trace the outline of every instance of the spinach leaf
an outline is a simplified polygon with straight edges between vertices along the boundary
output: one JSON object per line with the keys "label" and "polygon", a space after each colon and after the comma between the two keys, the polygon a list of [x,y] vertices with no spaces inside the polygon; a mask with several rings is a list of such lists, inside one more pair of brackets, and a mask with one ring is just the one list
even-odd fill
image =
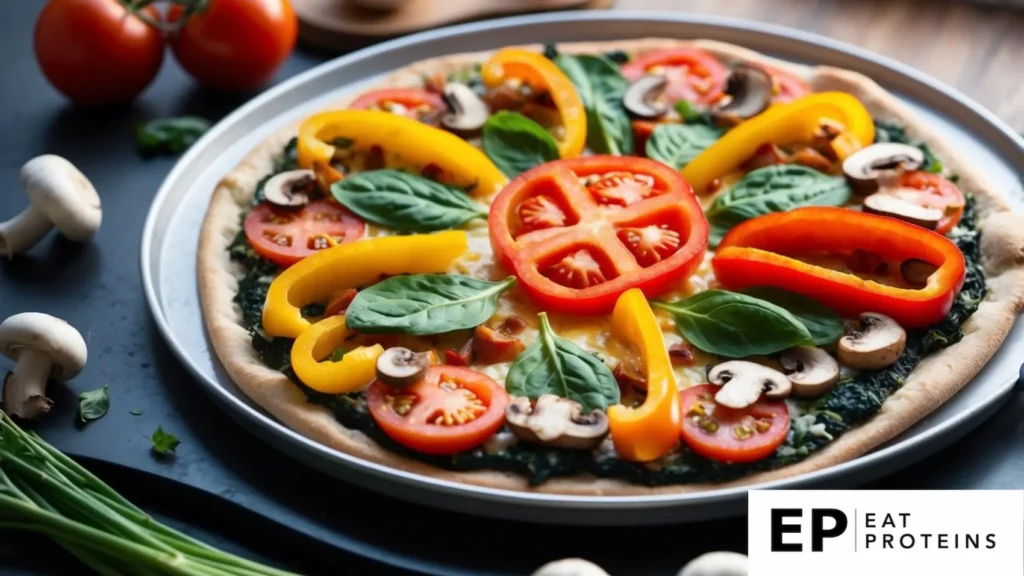
{"label": "spinach leaf", "polygon": [[482,129],[481,144],[486,154],[505,175],[512,178],[529,169],[560,157],[555,139],[542,127],[534,121],[516,112],[501,111],[487,119]]}
{"label": "spinach leaf", "polygon": [[622,104],[622,98],[630,82],[624,78],[615,63],[603,56],[558,54],[553,60],[574,84],[586,109],[587,123],[587,146],[596,153],[627,155],[633,153],[633,134],[630,120]]}
{"label": "spinach leaf", "polygon": [[145,157],[154,156],[161,153],[177,155],[182,153],[199,139],[212,125],[210,121],[200,117],[191,116],[157,119],[145,123],[136,128],[136,142],[139,153]]}
{"label": "spinach leaf", "polygon": [[852,191],[843,177],[830,176],[801,165],[772,165],[752,171],[718,197],[706,214],[712,228],[709,244],[716,246],[729,229],[748,219],[774,212],[781,212],[804,206],[841,206],[850,200]]}
{"label": "spinach leaf", "polygon": [[84,423],[104,417],[108,411],[110,402],[107,385],[97,389],[81,393],[78,397],[79,406],[78,411],[79,422]]}
{"label": "spinach leaf", "polygon": [[159,425],[151,437],[151,449],[157,456],[164,457],[168,456],[172,452],[180,445],[180,440],[172,434],[165,432]]}
{"label": "spinach leaf", "polygon": [[770,302],[743,294],[721,290],[707,290],[681,301],[670,303],[654,301],[652,306],[668,311],[673,315],[678,329],[689,342],[703,351],[727,357],[738,358],[762,354],[770,354],[798,345],[812,344],[813,340],[809,330],[790,312]]}
{"label": "spinach leaf", "polygon": [[765,286],[751,288],[743,292],[748,295],[771,303],[785,309],[793,315],[807,328],[815,345],[824,345],[836,342],[844,335],[844,322],[839,315],[813,298],[778,288]]}
{"label": "spinach leaf", "polygon": [[466,276],[443,274],[392,277],[358,292],[346,312],[346,325],[349,329],[368,334],[397,332],[418,335],[439,334],[478,326],[494,314],[500,295],[516,283],[514,276],[500,282],[489,282]]}
{"label": "spinach leaf", "polygon": [[612,372],[599,358],[553,332],[546,314],[542,312],[538,315],[540,322],[540,330],[537,340],[525,349],[512,365],[506,379],[506,390],[514,396],[524,396],[535,399],[544,394],[553,394],[579,402],[585,411],[596,409],[606,410],[609,405],[617,404],[620,399],[620,392]]}
{"label": "spinach leaf", "polygon": [[420,233],[436,231],[458,227],[473,219],[486,218],[487,212],[479,207],[461,190],[415,175],[391,169],[383,169],[355,174],[335,183],[331,188],[332,195],[347,208],[365,220],[394,231]]}
{"label": "spinach leaf", "polygon": [[676,169],[682,169],[705,149],[716,141],[723,133],[722,129],[704,124],[671,124],[658,124],[647,142],[645,151],[648,157],[659,161]]}

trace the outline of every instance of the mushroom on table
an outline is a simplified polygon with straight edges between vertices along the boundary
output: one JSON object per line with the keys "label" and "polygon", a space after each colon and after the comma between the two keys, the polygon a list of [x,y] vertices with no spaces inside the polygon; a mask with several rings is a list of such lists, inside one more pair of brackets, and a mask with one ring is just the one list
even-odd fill
{"label": "mushroom on table", "polygon": [[11,316],[0,324],[0,352],[16,362],[14,370],[5,376],[3,390],[3,409],[7,414],[25,419],[37,418],[50,410],[53,402],[46,397],[46,384],[49,379],[69,380],[75,377],[87,363],[87,346],[79,331],[63,320],[46,314],[30,312]]}
{"label": "mushroom on table", "polygon": [[687,563],[679,572],[678,576],[748,576],[749,564],[747,556],[734,552],[718,551],[704,554]]}
{"label": "mushroom on table", "polygon": [[609,576],[607,572],[592,562],[578,558],[569,558],[551,562],[543,566],[534,572],[531,576]]}
{"label": "mushroom on table", "polygon": [[37,243],[51,228],[56,227],[65,237],[78,242],[87,242],[99,228],[102,218],[100,199],[91,182],[69,161],[57,155],[44,155],[32,159],[21,168],[20,175],[21,184],[29,199],[31,205],[14,218],[0,224],[0,254],[12,257],[27,250]]}

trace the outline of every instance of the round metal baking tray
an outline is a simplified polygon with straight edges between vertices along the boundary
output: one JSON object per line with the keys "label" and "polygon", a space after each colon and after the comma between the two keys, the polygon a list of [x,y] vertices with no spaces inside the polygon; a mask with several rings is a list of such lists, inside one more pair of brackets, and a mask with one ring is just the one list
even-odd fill
{"label": "round metal baking tray", "polygon": [[[326,448],[286,428],[248,400],[229,379],[213,355],[203,327],[196,288],[195,251],[206,205],[218,179],[234,167],[254,146],[280,126],[311,113],[344,93],[360,90],[389,71],[424,58],[524,43],[612,40],[646,37],[705,38],[735,43],[785,60],[836,66],[864,72],[904,100],[982,167],[1020,211],[1022,204],[1020,173],[1024,173],[1024,142],[992,114],[959,93],[899,63],[841,43],[786,28],[741,21],[676,14],[615,12],[607,13],[562,13],[511,18],[434,30],[384,43],[335,59],[267,91],[222,120],[189,150],[167,177],[154,200],[143,232],[141,258],[143,286],[154,318],[168,344],[192,374],[224,409],[259,437],[304,462],[369,489],[432,506],[517,520],[598,525],[684,522],[743,513],[747,488],[723,489],[691,494],[617,497],[581,497],[498,490],[442,481],[381,466]],[[1000,351],[961,393],[896,440],[856,460],[810,474],[759,486],[763,488],[846,487],[858,485],[909,465],[963,436],[995,410],[1011,389],[1019,366],[1009,351],[1024,346],[1024,326],[1019,320]]]}

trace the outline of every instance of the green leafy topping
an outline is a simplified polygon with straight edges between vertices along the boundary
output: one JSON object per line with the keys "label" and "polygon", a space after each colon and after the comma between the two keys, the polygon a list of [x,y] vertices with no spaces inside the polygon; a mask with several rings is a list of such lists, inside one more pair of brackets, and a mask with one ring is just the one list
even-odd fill
{"label": "green leafy topping", "polygon": [[778,288],[765,286],[751,288],[745,291],[747,295],[769,302],[787,310],[803,324],[809,332],[815,345],[826,345],[838,341],[844,334],[844,323],[841,317],[836,313],[816,300],[799,294]]}
{"label": "green leafy topping", "polygon": [[675,103],[674,107],[685,123],[705,123],[705,114],[699,111],[688,101],[684,99],[681,99]]}
{"label": "green leafy topping", "polygon": [[673,315],[678,329],[689,342],[705,352],[733,358],[775,353],[793,346],[811,344],[813,339],[807,327],[795,316],[785,309],[770,302],[744,294],[720,290],[707,290],[681,301],[670,303],[654,301],[653,306],[667,311]]}
{"label": "green leafy topping", "polygon": [[624,78],[616,64],[604,56],[559,54],[552,59],[573,83],[585,107],[587,120],[587,146],[595,152],[604,154],[627,155],[633,153],[633,137],[630,119],[622,104],[622,98],[629,85],[629,81]]}
{"label": "green leafy topping", "polygon": [[186,150],[200,138],[211,126],[211,122],[203,118],[194,116],[181,116],[183,117],[167,118],[152,120],[141,125],[136,128],[136,142],[139,153],[146,157],[152,156],[163,153],[174,155],[180,154]]}
{"label": "green leafy topping", "polygon": [[665,123],[656,126],[646,144],[646,155],[651,158],[677,169],[682,169],[698,155],[720,138],[723,133],[721,129],[703,124],[683,124]]}
{"label": "green leafy topping", "polygon": [[331,192],[338,202],[365,220],[394,231],[420,233],[456,228],[473,219],[487,217],[487,212],[479,207],[462,190],[415,175],[391,169],[384,169],[354,174],[331,185]]}
{"label": "green leafy topping", "polygon": [[167,456],[176,449],[180,442],[180,440],[172,434],[165,432],[159,425],[152,435],[151,440],[151,450],[157,455],[162,457]]}
{"label": "green leafy topping", "polygon": [[710,245],[716,246],[728,230],[746,220],[774,212],[781,212],[804,206],[841,206],[849,201],[852,191],[843,177],[830,176],[801,165],[771,165],[750,172],[718,197],[706,214],[711,226]]}
{"label": "green leafy topping", "polygon": [[78,411],[78,418],[80,422],[85,423],[101,418],[107,414],[110,402],[107,385],[103,387],[79,394],[78,399],[79,406]]}
{"label": "green leafy topping", "polygon": [[542,312],[538,316],[540,320],[540,330],[536,341],[526,348],[512,365],[506,379],[506,391],[515,396],[524,396],[534,399],[544,394],[552,394],[578,402],[586,412],[596,409],[606,410],[609,405],[617,404],[620,399],[620,392],[612,372],[601,360],[568,340],[555,334],[551,327],[546,314]]}
{"label": "green leafy topping", "polygon": [[484,151],[493,162],[507,177],[512,178],[536,166],[560,158],[556,141],[543,127],[531,119],[516,112],[501,111],[489,118],[482,127],[481,143]]}
{"label": "green leafy topping", "polygon": [[395,332],[418,335],[437,334],[476,327],[494,315],[500,295],[516,283],[514,276],[500,282],[489,282],[466,276],[446,274],[394,276],[360,291],[352,301],[345,314],[347,328],[358,332],[370,334]]}

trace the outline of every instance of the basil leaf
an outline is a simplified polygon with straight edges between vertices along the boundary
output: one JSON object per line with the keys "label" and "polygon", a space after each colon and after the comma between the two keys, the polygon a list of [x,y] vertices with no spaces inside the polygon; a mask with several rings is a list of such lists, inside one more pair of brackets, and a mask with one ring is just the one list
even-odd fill
{"label": "basil leaf", "polygon": [[612,373],[600,358],[582,349],[570,341],[555,334],[550,325],[545,312],[538,315],[540,322],[540,330],[537,340],[525,349],[512,365],[506,378],[506,390],[514,396],[524,396],[535,399],[544,394],[552,394],[578,402],[586,412],[596,409],[606,410],[609,405],[617,404],[620,399],[620,391]]}
{"label": "basil leaf", "polygon": [[706,215],[712,227],[712,235],[708,242],[716,247],[725,231],[748,219],[774,212],[781,212],[804,206],[841,206],[849,201],[852,191],[842,176],[831,176],[801,165],[771,165],[750,172],[718,197]]}
{"label": "basil leaf", "polygon": [[482,129],[481,144],[484,152],[505,175],[512,178],[529,169],[549,161],[556,160],[560,157],[555,138],[536,122],[516,112],[501,111],[487,119]]}
{"label": "basil leaf", "polygon": [[478,326],[494,314],[500,295],[516,283],[514,276],[500,282],[489,282],[466,276],[443,274],[392,277],[358,292],[345,313],[347,328],[363,333],[401,333],[417,335],[439,334]]}
{"label": "basil leaf", "polygon": [[136,142],[139,153],[145,157],[149,157],[162,153],[177,155],[182,153],[199,139],[212,125],[210,121],[200,117],[191,116],[157,119],[143,124],[136,128]]}
{"label": "basil leaf", "polygon": [[682,169],[698,155],[720,138],[723,133],[722,129],[704,124],[679,124],[671,123],[657,125],[647,142],[645,151],[648,157],[659,161],[676,169]]}
{"label": "basil leaf", "polygon": [[157,456],[164,457],[170,455],[180,444],[180,440],[172,434],[165,432],[159,425],[151,437],[151,449]]}
{"label": "basil leaf", "polygon": [[365,220],[394,231],[420,233],[456,228],[473,219],[487,217],[487,212],[479,207],[461,190],[415,175],[391,169],[384,169],[354,174],[332,184],[331,191],[337,201]]}
{"label": "basil leaf", "polygon": [[811,344],[813,339],[807,328],[790,312],[770,302],[743,294],[721,290],[707,290],[681,301],[670,303],[654,301],[651,306],[668,311],[673,315],[678,329],[689,342],[703,351],[731,358],[740,358],[755,355],[775,353],[793,346]]}
{"label": "basil leaf", "polygon": [[633,153],[633,137],[631,123],[622,103],[623,96],[630,82],[623,77],[617,65],[604,56],[559,54],[552,59],[574,84],[586,110],[587,122],[587,146],[596,153],[627,155]]}
{"label": "basil leaf", "polygon": [[101,418],[107,414],[110,402],[107,385],[97,389],[81,393],[78,397],[79,406],[78,411],[78,417],[81,423],[84,423]]}
{"label": "basil leaf", "polygon": [[844,334],[845,325],[842,319],[838,314],[815,299],[779,288],[765,286],[751,288],[743,292],[748,295],[769,302],[787,310],[801,322],[808,330],[815,345],[824,345],[833,343],[839,340]]}

